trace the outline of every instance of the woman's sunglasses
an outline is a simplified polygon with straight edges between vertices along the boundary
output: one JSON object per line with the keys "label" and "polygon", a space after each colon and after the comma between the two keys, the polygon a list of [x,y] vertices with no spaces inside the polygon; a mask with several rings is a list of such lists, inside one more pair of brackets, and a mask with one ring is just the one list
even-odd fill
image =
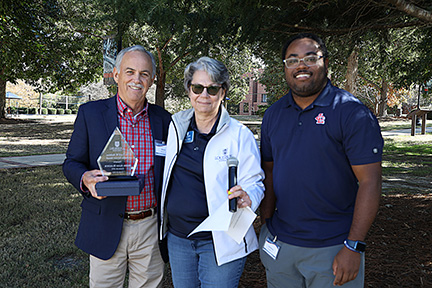
{"label": "woman's sunglasses", "polygon": [[204,88],[207,89],[207,93],[212,96],[214,96],[218,94],[218,93],[221,88],[221,86],[208,86],[208,87],[198,84],[191,84],[192,91],[196,94],[201,94],[204,90]]}

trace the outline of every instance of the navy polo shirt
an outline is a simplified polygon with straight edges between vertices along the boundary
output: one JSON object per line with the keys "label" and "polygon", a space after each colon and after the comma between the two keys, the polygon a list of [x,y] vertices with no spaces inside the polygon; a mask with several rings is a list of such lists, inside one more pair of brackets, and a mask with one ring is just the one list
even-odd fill
{"label": "navy polo shirt", "polygon": [[276,210],[273,217],[267,223],[269,231],[284,243],[305,247],[324,247],[343,243],[350,230],[358,186],[357,180],[350,166],[380,162],[382,157],[383,142],[378,121],[365,105],[351,94],[334,86],[329,82],[313,104],[303,110],[295,103],[290,92],[274,104],[266,111],[262,125],[261,148],[262,160],[273,162],[273,184],[276,197]]}
{"label": "navy polo shirt", "polygon": [[[172,171],[170,185],[168,191],[167,203],[168,225],[168,230],[175,235],[182,238],[186,238],[190,233],[209,216],[204,179],[203,163],[204,151],[209,140],[215,135],[217,126],[220,118],[220,112],[217,120],[208,134],[204,134],[200,133],[196,125],[195,116],[193,116],[184,140],[182,147]],[[192,235],[187,239],[212,239],[211,232],[200,232]]]}

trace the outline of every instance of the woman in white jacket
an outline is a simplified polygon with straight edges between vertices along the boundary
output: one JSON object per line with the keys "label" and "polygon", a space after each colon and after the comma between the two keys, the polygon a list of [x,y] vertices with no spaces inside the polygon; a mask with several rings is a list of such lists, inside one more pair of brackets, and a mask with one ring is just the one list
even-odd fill
{"label": "woman in white jacket", "polygon": [[[169,128],[166,152],[163,187],[161,201],[161,239],[167,237],[168,251],[174,286],[178,288],[191,287],[237,287],[247,255],[258,248],[257,239],[252,224],[240,245],[223,231],[200,232],[188,236],[199,224],[226,202],[228,198],[238,198],[238,208],[250,207],[255,211],[258,207],[263,196],[264,187],[262,183],[264,176],[260,166],[260,156],[257,144],[250,130],[235,119],[230,118],[222,103],[229,89],[230,84],[228,70],[222,62],[207,57],[203,57],[193,63],[189,64],[185,70],[184,84],[193,108],[175,114]],[[237,179],[238,185],[230,189],[228,195],[228,168],[226,162],[230,156],[238,159]]]}

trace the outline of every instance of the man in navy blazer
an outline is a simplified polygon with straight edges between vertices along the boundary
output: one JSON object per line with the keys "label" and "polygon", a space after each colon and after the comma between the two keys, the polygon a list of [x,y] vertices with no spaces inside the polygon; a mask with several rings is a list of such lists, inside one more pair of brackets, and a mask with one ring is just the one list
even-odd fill
{"label": "man in navy blazer", "polygon": [[[170,114],[162,108],[147,102],[146,94],[155,77],[155,62],[153,56],[141,46],[134,46],[122,50],[117,57],[114,78],[118,84],[118,94],[108,99],[90,102],[80,106],[63,166],[63,172],[70,183],[83,195],[81,219],[75,243],[83,251],[90,254],[90,287],[122,287],[127,268],[129,271],[129,287],[159,287],[163,277],[164,265],[158,248],[156,203],[160,203],[160,195],[165,157],[163,147],[167,137],[168,126],[171,119]],[[152,207],[147,207],[141,211],[129,210],[131,205],[138,205],[127,196],[116,196],[102,197],[97,195],[95,184],[108,179],[99,169],[97,160],[116,127],[142,141],[146,141],[147,148],[140,152],[135,150],[134,153],[140,155],[139,163],[144,161],[149,169],[141,173],[155,176],[145,182],[146,187],[141,194],[151,190]],[[141,125],[140,131],[135,129]],[[148,155],[151,150],[154,155]],[[136,145],[131,145],[133,150]]]}

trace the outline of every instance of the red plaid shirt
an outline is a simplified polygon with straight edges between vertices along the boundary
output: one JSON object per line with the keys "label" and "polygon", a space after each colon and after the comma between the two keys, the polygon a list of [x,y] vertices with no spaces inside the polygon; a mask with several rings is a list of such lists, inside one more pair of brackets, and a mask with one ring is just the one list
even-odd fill
{"label": "red plaid shirt", "polygon": [[134,175],[145,175],[145,182],[143,190],[139,196],[128,196],[127,202],[126,211],[142,211],[156,206],[156,199],[153,192],[154,190],[154,170],[153,147],[153,141],[148,113],[148,102],[141,112],[134,116],[132,111],[121,99],[117,94],[117,101],[119,124],[121,132],[138,159],[138,164]]}

